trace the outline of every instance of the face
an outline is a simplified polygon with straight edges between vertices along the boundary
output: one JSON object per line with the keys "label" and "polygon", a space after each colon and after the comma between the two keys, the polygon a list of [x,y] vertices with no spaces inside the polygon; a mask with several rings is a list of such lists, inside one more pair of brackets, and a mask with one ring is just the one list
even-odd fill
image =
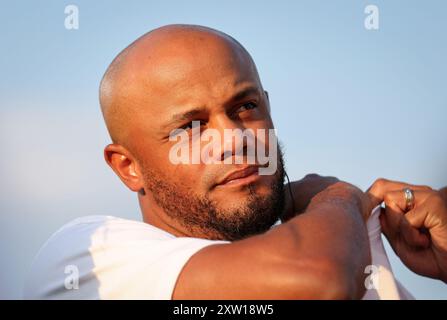
{"label": "face", "polygon": [[[197,56],[197,52],[181,52],[187,55],[176,59],[175,49],[162,55],[166,61],[162,61],[154,72],[157,76],[156,82],[146,78],[138,80],[151,86],[138,102],[142,106],[149,104],[156,107],[146,108],[142,107],[137,116],[133,121],[129,135],[133,151],[143,174],[145,193],[150,192],[159,207],[170,217],[192,232],[199,230],[209,238],[235,240],[266,231],[277,220],[283,209],[283,185],[284,173],[282,155],[279,146],[276,150],[277,156],[270,160],[278,162],[276,173],[269,175],[259,175],[257,168],[260,164],[256,159],[254,164],[248,164],[247,151],[248,145],[243,142],[239,147],[242,153],[236,153],[236,141],[222,141],[218,156],[220,163],[187,163],[175,164],[170,161],[170,152],[176,143],[170,139],[171,132],[181,129],[190,138],[188,148],[191,156],[194,139],[199,139],[197,146],[204,147],[208,142],[199,140],[206,130],[213,129],[224,137],[224,129],[251,129],[255,134],[255,144],[263,144],[267,153],[271,142],[268,135],[258,135],[258,129],[274,129],[270,115],[268,98],[262,87],[256,70],[248,56],[239,51],[235,52],[226,47],[209,48],[207,55]],[[200,124],[199,136],[193,136],[192,121]],[[233,161],[222,161],[228,157]],[[231,176],[235,171],[239,175]]]}

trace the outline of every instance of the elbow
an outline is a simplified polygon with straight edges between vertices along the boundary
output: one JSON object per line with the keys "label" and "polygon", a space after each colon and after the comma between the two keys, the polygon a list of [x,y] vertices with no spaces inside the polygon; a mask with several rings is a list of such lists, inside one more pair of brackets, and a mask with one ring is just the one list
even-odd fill
{"label": "elbow", "polygon": [[332,271],[327,271],[327,274],[321,278],[321,285],[326,287],[326,289],[320,299],[331,300],[354,300],[361,299],[364,293],[364,291],[359,283],[353,273],[348,274],[344,271],[330,270]]}
{"label": "elbow", "polygon": [[299,283],[294,284],[296,288],[301,287],[300,293],[299,291],[297,298],[313,299],[318,300],[348,300],[361,299],[365,291],[363,277],[359,277],[353,270],[347,270],[347,268],[328,260],[321,261],[312,261],[304,270],[302,265],[297,268],[297,275],[294,277]]}
{"label": "elbow", "polygon": [[318,271],[321,280],[320,283],[327,288],[322,298],[324,299],[337,300],[357,300],[362,298],[366,290],[364,283],[365,275],[363,271],[365,268],[348,267],[350,265],[331,262],[324,262]]}

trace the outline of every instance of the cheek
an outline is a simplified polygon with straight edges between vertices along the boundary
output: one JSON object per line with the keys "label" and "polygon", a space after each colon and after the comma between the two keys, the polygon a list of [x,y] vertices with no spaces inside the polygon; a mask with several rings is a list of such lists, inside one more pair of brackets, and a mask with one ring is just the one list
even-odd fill
{"label": "cheek", "polygon": [[206,193],[206,188],[203,177],[203,170],[202,165],[192,165],[194,164],[186,165],[184,164],[174,165],[168,162],[166,166],[166,170],[165,174],[170,181],[176,185],[180,187],[186,192],[192,194],[190,195],[202,196]]}
{"label": "cheek", "polygon": [[263,176],[263,177],[259,184],[255,185],[256,189],[255,189],[257,194],[260,196],[264,196],[269,195],[272,193],[272,187],[276,181],[276,179],[277,179],[275,174],[271,175],[269,175]]}

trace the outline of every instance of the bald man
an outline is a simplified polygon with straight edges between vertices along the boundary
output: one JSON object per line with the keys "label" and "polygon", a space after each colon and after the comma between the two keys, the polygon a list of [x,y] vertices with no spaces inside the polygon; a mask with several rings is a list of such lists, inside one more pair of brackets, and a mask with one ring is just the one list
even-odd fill
{"label": "bald man", "polygon": [[[220,160],[240,158],[243,163],[173,163],[170,158],[173,146],[172,132],[179,132],[194,140],[194,130],[222,133],[227,129],[273,130],[268,94],[263,88],[254,63],[247,51],[235,40],[226,34],[206,27],[187,25],[170,25],[149,32],[124,49],[109,66],[100,85],[100,104],[112,142],[104,150],[105,160],[125,185],[137,194],[144,223],[105,216],[84,217],[69,223],[53,235],[40,252],[33,265],[26,291],[26,298],[81,298],[104,299],[127,298],[150,299],[288,299],[311,298],[331,299],[362,298],[365,292],[365,268],[371,264],[370,246],[365,223],[374,207],[380,203],[354,186],[336,179],[310,176],[287,192],[284,187],[285,172],[280,146],[275,147],[275,157],[269,159],[277,168],[273,174],[262,176],[260,162],[248,163],[247,152],[235,153],[236,143],[223,143],[217,156]],[[276,146],[273,140],[256,134],[254,140],[266,147]],[[245,152],[250,146],[242,142],[241,149]]]}

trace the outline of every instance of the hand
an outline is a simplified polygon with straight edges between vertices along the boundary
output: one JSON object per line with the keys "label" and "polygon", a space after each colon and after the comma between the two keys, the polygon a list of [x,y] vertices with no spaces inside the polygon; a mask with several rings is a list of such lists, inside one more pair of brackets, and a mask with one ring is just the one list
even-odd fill
{"label": "hand", "polygon": [[[395,252],[408,268],[421,275],[442,280],[447,283],[447,202],[441,193],[426,186],[417,186],[404,183],[378,179],[367,191],[371,197],[385,201],[385,207],[380,217],[382,230]],[[415,199],[414,206],[411,210],[407,211],[403,188],[409,188],[413,191]]]}

